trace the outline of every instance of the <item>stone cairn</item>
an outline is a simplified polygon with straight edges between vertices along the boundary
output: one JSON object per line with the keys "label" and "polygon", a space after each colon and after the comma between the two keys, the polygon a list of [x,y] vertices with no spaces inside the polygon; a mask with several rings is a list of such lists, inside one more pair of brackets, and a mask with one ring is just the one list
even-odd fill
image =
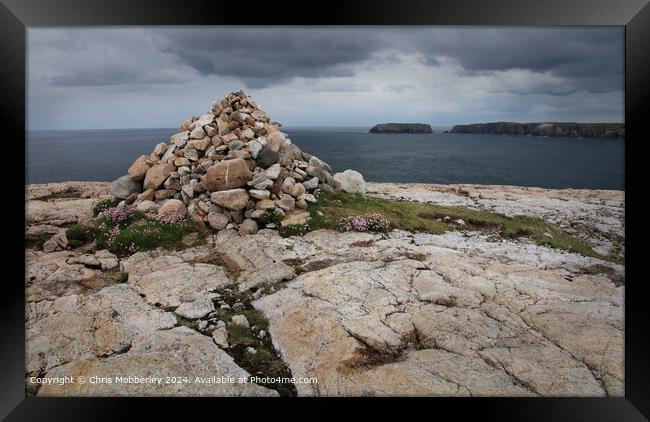
{"label": "stone cairn", "polygon": [[[222,100],[214,102],[210,111],[199,117],[190,117],[181,124],[179,133],[172,136],[169,144],[159,143],[150,155],[142,155],[128,168],[128,174],[112,182],[111,188],[113,195],[145,212],[171,213],[187,215],[218,230],[234,228],[245,234],[255,233],[262,217],[269,211],[275,211],[280,217],[282,226],[305,223],[309,220],[308,203],[317,201],[314,194],[320,191],[329,191],[342,184],[336,182],[330,166],[316,157],[303,152],[279,129],[281,125],[275,122],[243,91],[227,94]],[[363,179],[359,173],[348,170],[336,176],[346,185],[358,190]],[[266,222],[265,227],[274,228],[276,224]]]}

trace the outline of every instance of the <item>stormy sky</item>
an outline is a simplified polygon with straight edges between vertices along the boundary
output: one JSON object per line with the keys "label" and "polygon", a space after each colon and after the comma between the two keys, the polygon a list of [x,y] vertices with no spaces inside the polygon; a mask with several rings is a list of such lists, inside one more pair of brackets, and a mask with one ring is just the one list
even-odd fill
{"label": "stormy sky", "polygon": [[494,121],[544,121],[623,122],[624,93],[624,27],[525,28],[493,27],[192,27],[95,27],[91,28],[29,28],[28,33],[28,128],[33,129],[77,129],[174,127],[190,115],[199,115],[208,110],[211,102],[229,92],[244,88],[271,117],[287,126],[369,126],[382,122],[424,122],[435,126]]}

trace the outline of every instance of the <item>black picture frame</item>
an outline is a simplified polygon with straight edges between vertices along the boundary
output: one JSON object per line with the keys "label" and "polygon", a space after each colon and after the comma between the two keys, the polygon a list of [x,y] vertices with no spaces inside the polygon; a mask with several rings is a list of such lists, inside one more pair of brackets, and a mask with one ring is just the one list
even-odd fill
{"label": "black picture frame", "polygon": [[[645,110],[650,109],[650,9],[647,0],[564,0],[560,1],[510,0],[475,1],[458,0],[430,1],[389,1],[373,0],[305,4],[269,2],[256,4],[231,1],[148,0],[0,0],[0,50],[3,59],[0,68],[1,115],[4,123],[2,130],[5,155],[15,167],[5,179],[4,222],[2,229],[6,252],[4,266],[11,268],[2,285],[0,324],[0,417],[9,420],[115,420],[134,416],[134,407],[124,405],[124,401],[105,398],[26,398],[24,387],[24,268],[24,251],[19,249],[19,239],[24,238],[23,228],[14,222],[24,219],[25,186],[20,180],[18,167],[25,164],[26,27],[49,26],[140,25],[269,25],[273,24],[292,25],[504,25],[525,26],[590,25],[623,25],[626,35],[625,106],[626,138],[625,142],[626,246],[625,398],[436,398],[427,404],[432,416],[443,417],[445,410],[453,410],[454,419],[474,413],[485,419],[512,420],[617,420],[646,420],[650,418],[649,343],[650,333],[647,280],[640,273],[641,262],[633,245],[643,238],[636,225],[641,222],[632,211],[642,197],[639,180],[632,188],[632,161],[641,159],[632,155],[631,144],[643,144]],[[171,408],[186,406],[177,400],[154,399],[156,412],[148,415],[164,414]],[[246,404],[233,406],[242,417],[250,417],[260,406]],[[389,400],[387,410],[401,412],[414,401],[396,406]],[[214,401],[209,400],[206,411],[214,411]],[[294,406],[284,400],[274,400],[275,404]],[[193,400],[192,408],[206,403]],[[328,399],[323,411],[332,410]],[[141,406],[140,398],[136,405],[141,410],[151,410]],[[319,405],[313,400],[306,400],[310,406]],[[272,403],[267,400],[263,405],[266,410]],[[378,401],[372,400],[371,407],[377,407]]]}

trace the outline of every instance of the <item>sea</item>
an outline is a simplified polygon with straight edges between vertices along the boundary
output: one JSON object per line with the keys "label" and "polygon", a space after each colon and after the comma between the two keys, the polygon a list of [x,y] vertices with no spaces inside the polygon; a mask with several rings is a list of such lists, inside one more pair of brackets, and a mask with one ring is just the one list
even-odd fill
{"label": "sea", "polygon": [[[304,151],[316,156],[330,164],[335,172],[353,168],[362,173],[366,180],[376,182],[454,184],[458,183],[530,186],[546,188],[624,189],[624,140],[619,139],[543,137],[508,135],[443,133],[448,127],[436,127],[433,134],[367,134],[368,127],[283,127],[282,131],[288,134],[290,139]],[[169,141],[169,137],[179,130],[173,128],[144,129],[29,131],[27,135],[26,156],[27,183],[42,183],[64,181],[111,181],[125,174],[129,166],[139,155],[149,154],[157,143]]]}

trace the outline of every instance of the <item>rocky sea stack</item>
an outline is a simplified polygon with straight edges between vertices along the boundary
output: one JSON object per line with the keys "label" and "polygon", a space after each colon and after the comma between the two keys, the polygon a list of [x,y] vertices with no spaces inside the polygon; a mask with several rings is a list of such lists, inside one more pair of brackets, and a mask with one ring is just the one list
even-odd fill
{"label": "rocky sea stack", "polygon": [[229,93],[222,99],[213,103],[210,111],[199,117],[190,117],[180,124],[180,132],[172,136],[169,143],[158,143],[151,154],[139,156],[128,170],[128,174],[112,182],[111,191],[114,196],[147,212],[158,210],[159,214],[189,215],[196,221],[203,222],[215,229],[238,228],[246,234],[255,233],[260,225],[270,228],[275,228],[277,222],[283,226],[304,224],[309,220],[308,203],[316,201],[318,193],[337,189],[365,194],[365,183],[360,173],[350,170],[332,176],[331,166],[316,157],[303,152],[279,129],[281,125],[275,122],[243,91]]}
{"label": "rocky sea stack", "polygon": [[421,123],[387,123],[383,124],[378,124],[374,126],[370,129],[368,133],[412,133],[410,134],[419,133],[432,133],[432,129],[430,125]]}

